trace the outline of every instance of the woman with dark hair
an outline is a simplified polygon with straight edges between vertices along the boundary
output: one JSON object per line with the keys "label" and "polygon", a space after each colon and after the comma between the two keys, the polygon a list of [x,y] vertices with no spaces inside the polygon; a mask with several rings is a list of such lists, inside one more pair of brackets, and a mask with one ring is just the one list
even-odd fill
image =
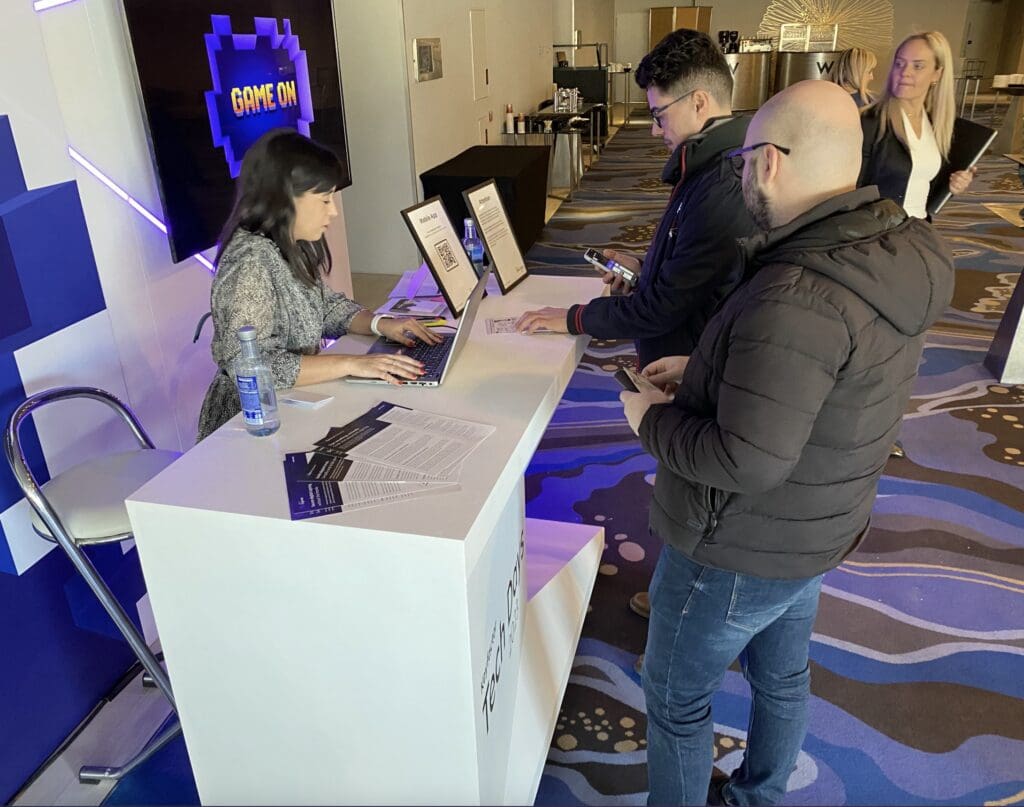
{"label": "woman with dark hair", "polygon": [[[863,146],[862,165],[858,186],[877,185],[881,196],[896,201],[913,217],[928,218],[928,201],[935,195],[945,191],[943,179],[952,140],[956,107],[952,70],[952,55],[947,39],[937,30],[908,36],[897,48],[881,97],[862,113]],[[948,189],[955,194],[964,193],[976,173],[974,168],[949,174]]]}
{"label": "woman with dark hair", "polygon": [[256,328],[260,352],[270,368],[277,389],[313,384],[348,376],[383,379],[396,384],[423,374],[421,364],[403,355],[320,355],[321,340],[349,333],[380,335],[411,346],[417,338],[432,345],[441,339],[414,319],[379,317],[325,285],[324,278],[332,267],[324,232],[338,212],[333,198],[342,176],[342,167],[334,153],[289,128],[266,132],[245,154],[237,184],[235,205],[222,232],[216,260],[217,270],[211,289],[211,310],[214,326],[211,354],[220,369],[208,389],[200,414],[198,439],[203,439],[240,411],[240,401],[230,367],[241,350],[236,331],[247,324]]}

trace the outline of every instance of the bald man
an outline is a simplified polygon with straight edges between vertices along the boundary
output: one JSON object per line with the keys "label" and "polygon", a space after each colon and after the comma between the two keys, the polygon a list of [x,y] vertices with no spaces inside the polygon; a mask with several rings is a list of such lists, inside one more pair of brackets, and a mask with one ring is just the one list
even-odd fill
{"label": "bald man", "polygon": [[[651,615],[643,680],[647,704],[650,804],[772,804],[782,799],[805,735],[809,692],[808,652],[823,573],[839,564],[865,535],[879,479],[911,391],[927,330],[948,304],[953,292],[953,261],[930,224],[908,216],[873,187],[855,189],[860,162],[861,130],[857,109],[847,93],[831,82],[809,81],[792,86],[766,103],[752,120],[743,147],[729,155],[742,179],[745,204],[763,232],[743,243],[743,280],[708,324],[687,364],[669,357],[647,372],[657,382],[680,381],[675,396],[623,393],[627,419],[658,464],[649,526],[665,543],[651,586]],[[712,781],[711,697],[737,656],[753,693],[744,760],[729,778]]]}

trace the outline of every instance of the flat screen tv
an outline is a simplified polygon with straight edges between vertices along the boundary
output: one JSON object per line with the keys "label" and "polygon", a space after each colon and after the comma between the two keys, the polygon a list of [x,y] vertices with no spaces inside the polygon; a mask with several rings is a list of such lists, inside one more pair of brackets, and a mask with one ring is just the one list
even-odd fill
{"label": "flat screen tv", "polygon": [[234,202],[234,182],[246,150],[264,131],[282,126],[294,128],[335,152],[344,166],[344,187],[351,184],[343,101],[331,0],[122,0],[126,27],[133,54],[173,259],[178,262],[214,244]]}

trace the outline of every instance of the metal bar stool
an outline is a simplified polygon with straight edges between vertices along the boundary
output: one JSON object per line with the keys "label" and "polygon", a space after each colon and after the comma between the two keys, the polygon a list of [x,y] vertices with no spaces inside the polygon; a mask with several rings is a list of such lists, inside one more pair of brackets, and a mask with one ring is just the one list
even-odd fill
{"label": "metal bar stool", "polygon": [[[175,709],[175,704],[168,676],[123,608],[100,576],[83,548],[88,545],[115,542],[133,538],[124,501],[127,497],[179,457],[180,453],[156,449],[134,414],[114,396],[100,389],[85,387],[66,387],[45,391],[31,396],[14,411],[7,423],[4,435],[4,451],[17,483],[33,509],[32,527],[42,538],[57,543],[86,582],[129,645],[148,676]],[[130,429],[139,444],[139,449],[107,455],[80,463],[40,486],[28,466],[20,440],[20,427],[25,418],[40,407],[59,401],[82,398],[96,400],[112,408]],[[120,766],[82,766],[78,779],[85,783],[122,779],[180,733],[180,725],[176,720],[132,759]]]}
{"label": "metal bar stool", "polygon": [[963,118],[966,105],[968,91],[968,85],[973,82],[973,89],[972,106],[970,119],[973,120],[975,116],[975,109],[981,81],[984,74],[985,64],[985,60],[977,59],[965,59],[963,66],[963,74],[961,77],[963,81],[963,87],[959,114]]}

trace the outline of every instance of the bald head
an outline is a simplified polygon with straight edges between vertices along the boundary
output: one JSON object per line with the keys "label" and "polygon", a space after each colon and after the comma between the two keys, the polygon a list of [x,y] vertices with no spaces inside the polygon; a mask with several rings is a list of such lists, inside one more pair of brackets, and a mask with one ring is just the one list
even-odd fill
{"label": "bald head", "polygon": [[862,133],[859,112],[850,95],[839,86],[829,81],[808,80],[794,84],[771,98],[759,109],[748,128],[745,145],[768,143],[789,149],[789,153],[784,155],[774,149],[755,158],[745,182],[766,202],[772,213],[771,226],[779,226],[828,198],[851,190],[856,186],[861,164]]}
{"label": "bald head", "polygon": [[822,191],[856,183],[860,168],[862,137],[859,112],[850,95],[838,85],[828,81],[810,80],[794,84],[771,98],[753,117],[747,138],[751,142],[766,141],[789,147],[791,151],[787,161],[800,178]]}

